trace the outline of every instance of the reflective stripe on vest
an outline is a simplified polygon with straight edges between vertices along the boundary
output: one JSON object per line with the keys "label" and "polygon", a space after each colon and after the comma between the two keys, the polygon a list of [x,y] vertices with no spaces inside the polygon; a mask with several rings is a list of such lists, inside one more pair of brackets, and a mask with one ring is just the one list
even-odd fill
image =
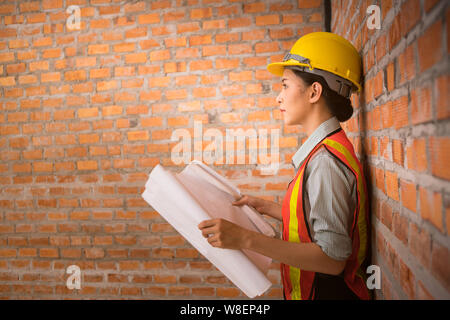
{"label": "reflective stripe on vest", "polygon": [[[367,255],[368,235],[368,208],[366,203],[367,193],[361,166],[354,153],[353,148],[344,131],[340,130],[326,138],[315,147],[303,162],[289,188],[283,201],[282,211],[283,223],[283,239],[291,242],[302,243],[312,242],[303,206],[304,185],[304,172],[311,157],[320,148],[324,147],[350,169],[356,177],[357,189],[357,206],[353,215],[352,229],[350,235],[352,242],[352,253],[347,260],[343,273],[345,282],[352,291],[362,299],[369,299],[369,294],[365,282],[365,275],[360,268]],[[284,291],[286,299],[307,299],[312,297],[315,273],[311,271],[305,271],[295,267],[281,264]]]}
{"label": "reflective stripe on vest", "polygon": [[[357,190],[359,197],[359,210],[357,219],[359,235],[359,249],[357,257],[358,257],[358,266],[360,266],[365,258],[366,253],[367,239],[367,232],[366,213],[366,192],[363,179],[357,179]],[[343,145],[336,141],[329,139],[325,139],[323,143],[332,148],[333,148],[343,155],[358,178],[359,177],[363,177],[362,169],[359,163],[352,155]]]}

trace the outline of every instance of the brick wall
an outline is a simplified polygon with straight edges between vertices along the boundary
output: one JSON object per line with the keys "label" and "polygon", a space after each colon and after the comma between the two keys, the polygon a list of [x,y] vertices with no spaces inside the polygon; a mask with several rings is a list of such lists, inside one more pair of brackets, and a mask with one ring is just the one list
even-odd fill
{"label": "brick wall", "polygon": [[[332,1],[332,31],[352,41],[363,57],[365,83],[363,94],[353,100],[358,108],[354,116],[346,125],[346,129],[356,144],[369,174],[372,205],[372,263],[380,266],[382,274],[382,289],[376,291],[376,299],[429,299],[450,297],[450,258],[449,253],[450,209],[450,172],[449,79],[450,25],[450,13],[449,2],[444,0],[368,1],[354,0],[350,1]],[[367,23],[370,14],[366,14],[366,9],[373,4],[378,5],[381,13],[381,29],[369,29]]]}
{"label": "brick wall", "polygon": [[[279,201],[293,173],[290,159],[305,135],[298,127],[284,127],[275,102],[276,93],[281,89],[279,79],[266,72],[266,64],[280,60],[298,38],[307,32],[323,30],[323,1],[166,0],[152,1],[82,0],[4,1],[0,5],[0,298],[25,299],[61,298],[246,298],[243,294],[195,250],[150,207],[140,197],[148,174],[158,162],[176,171],[181,169],[171,163],[171,133],[178,128],[192,129],[194,121],[201,121],[204,128],[281,128],[280,157],[282,164],[278,176],[261,176],[255,165],[226,165],[214,167],[231,179],[245,192]],[[398,197],[411,190],[429,202],[419,202],[413,222],[419,221],[418,212],[428,212],[432,223],[436,222],[436,205],[442,212],[445,195],[442,190],[447,172],[432,164],[441,162],[437,156],[419,160],[409,160],[409,152],[416,153],[422,148],[433,148],[442,153],[447,140],[440,138],[405,138],[395,132],[397,150],[404,151],[405,166],[419,168],[418,176],[412,171],[386,171],[402,186]],[[435,124],[437,99],[445,83],[438,75],[445,56],[442,39],[439,65],[429,56],[426,65],[433,65],[431,84],[416,92],[416,102],[433,97],[429,115]],[[418,228],[433,245],[432,257],[446,254],[444,226],[449,224],[441,221],[436,230],[434,224],[418,224]],[[78,264],[82,273],[81,290],[66,288],[66,267]],[[278,264],[274,263],[268,274],[274,284],[264,298],[282,298]],[[78,5],[81,13],[81,29],[69,31],[66,25],[68,5]],[[397,209],[403,204],[379,195],[385,207]],[[436,27],[444,35],[444,18],[439,14]],[[403,107],[401,95],[391,101]],[[384,227],[378,237],[384,240],[388,230]],[[430,261],[429,272],[440,271]],[[430,132],[429,124],[416,130]],[[389,167],[399,166],[388,158]],[[381,175],[384,180],[384,165],[380,164]],[[438,239],[433,238],[438,231],[443,233]],[[443,273],[435,272],[436,280]],[[426,175],[424,182],[416,180]]]}

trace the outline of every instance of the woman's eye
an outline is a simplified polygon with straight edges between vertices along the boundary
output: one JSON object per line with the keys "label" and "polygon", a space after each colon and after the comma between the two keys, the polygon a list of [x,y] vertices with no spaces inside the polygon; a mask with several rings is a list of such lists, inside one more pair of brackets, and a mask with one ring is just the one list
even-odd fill
{"label": "woman's eye", "polygon": [[287,88],[287,85],[283,84],[282,86],[283,88]]}

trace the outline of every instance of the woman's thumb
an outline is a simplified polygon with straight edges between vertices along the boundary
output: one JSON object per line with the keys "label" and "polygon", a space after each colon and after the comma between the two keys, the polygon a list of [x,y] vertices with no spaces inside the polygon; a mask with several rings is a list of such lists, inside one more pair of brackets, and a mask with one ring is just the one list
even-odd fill
{"label": "woman's thumb", "polygon": [[236,200],[233,202],[231,203],[234,205],[241,205],[246,203],[247,198],[246,196],[242,196],[240,199]]}

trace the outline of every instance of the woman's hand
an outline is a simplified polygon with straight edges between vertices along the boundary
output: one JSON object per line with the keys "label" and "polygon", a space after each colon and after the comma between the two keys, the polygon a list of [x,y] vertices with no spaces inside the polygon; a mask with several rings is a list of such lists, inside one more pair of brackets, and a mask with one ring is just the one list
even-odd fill
{"label": "woman's hand", "polygon": [[231,222],[224,219],[212,219],[210,220],[206,220],[200,223],[198,226],[204,236],[212,246],[220,248],[235,249],[241,249],[245,247],[249,235],[252,231],[243,228]]}
{"label": "woman's hand", "polygon": [[252,207],[261,214],[266,214],[278,220],[282,220],[281,207],[278,203],[262,199],[248,195],[243,195],[241,198],[233,202],[232,205],[238,206],[247,205]]}

